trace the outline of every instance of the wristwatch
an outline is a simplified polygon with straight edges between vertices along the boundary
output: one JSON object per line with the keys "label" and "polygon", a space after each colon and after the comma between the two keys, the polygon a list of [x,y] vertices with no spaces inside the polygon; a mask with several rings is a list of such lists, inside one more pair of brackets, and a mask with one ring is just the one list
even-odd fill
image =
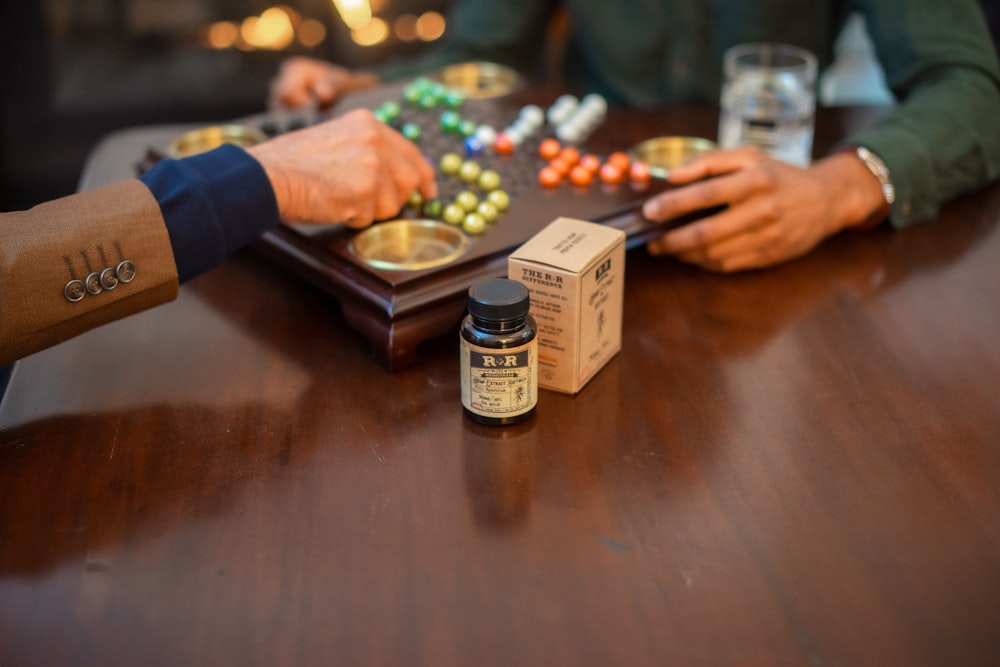
{"label": "wristwatch", "polygon": [[853,152],[879,182],[885,203],[867,219],[855,227],[861,229],[868,229],[876,227],[888,219],[891,210],[891,206],[895,200],[895,191],[888,168],[880,157],[868,149],[862,146],[852,146],[845,149],[845,152]]}
{"label": "wristwatch", "polygon": [[880,157],[863,146],[855,146],[855,153],[868,169],[878,180],[880,184],[882,192],[887,204],[891,206],[895,200],[895,191],[888,168]]}

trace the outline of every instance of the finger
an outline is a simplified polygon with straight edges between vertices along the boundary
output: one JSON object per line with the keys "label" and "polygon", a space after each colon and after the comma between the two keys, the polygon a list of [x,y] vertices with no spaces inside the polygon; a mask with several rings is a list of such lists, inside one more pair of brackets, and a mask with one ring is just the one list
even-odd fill
{"label": "finger", "polygon": [[357,229],[367,227],[378,218],[377,213],[377,195],[370,198],[363,198],[356,203],[354,214],[344,222],[347,226]]}
{"label": "finger", "polygon": [[674,185],[681,185],[685,184],[708,177],[712,169],[712,154],[706,154],[696,158],[689,162],[672,168],[667,172],[667,181]]}
{"label": "finger", "polygon": [[314,102],[318,104],[322,109],[332,104],[336,97],[337,93],[337,89],[333,82],[328,79],[320,77],[312,84],[310,92]]}
{"label": "finger", "polygon": [[438,186],[436,182],[435,172],[429,161],[422,156],[418,163],[418,184],[417,188],[425,199],[433,199],[438,197]]}
{"label": "finger", "polygon": [[294,109],[321,103],[323,97],[330,97],[333,93],[323,90],[324,84],[321,75],[307,67],[283,67],[281,75],[272,83],[272,95],[283,107]]}
{"label": "finger", "polygon": [[730,272],[767,267],[782,262],[797,258],[810,250],[814,244],[800,244],[789,238],[787,232],[779,222],[748,228],[743,232],[704,246],[679,253],[676,256],[683,261],[696,264],[715,271]]}
{"label": "finger", "polygon": [[376,206],[374,212],[374,219],[378,220],[382,220],[394,217],[399,213],[403,206],[404,198],[400,197],[400,193],[390,184],[380,187],[376,195]]}
{"label": "finger", "polygon": [[286,96],[287,94],[283,86],[279,85],[277,82],[271,85],[268,102],[269,108],[276,109],[281,109],[287,105]]}
{"label": "finger", "polygon": [[665,221],[697,211],[724,205],[734,201],[745,194],[745,190],[739,187],[738,181],[734,184],[735,176],[718,176],[679,187],[652,197],[643,204],[642,213],[648,219],[654,221]]}
{"label": "finger", "polygon": [[378,204],[376,213],[379,219],[389,217],[398,213],[417,188],[419,178],[415,166],[403,160],[393,159],[381,166],[375,182],[376,189],[375,194]]}
{"label": "finger", "polygon": [[735,171],[744,168],[757,157],[753,150],[739,149],[732,150],[721,150],[711,151],[700,155],[689,162],[677,167],[671,168],[667,177],[669,182],[676,185],[686,184],[694,181]]}
{"label": "finger", "polygon": [[720,257],[709,256],[702,253],[685,253],[676,257],[681,261],[699,266],[705,269],[721,273],[731,273],[768,267],[774,264],[775,260],[758,250],[748,250],[748,251]]}
{"label": "finger", "polygon": [[656,254],[676,254],[706,247],[736,236],[744,235],[774,221],[770,210],[766,209],[764,203],[752,199],[727,208],[720,212],[669,231],[659,238],[650,242],[650,251]]}
{"label": "finger", "polygon": [[400,198],[399,206],[401,207],[411,197],[414,192],[419,192],[424,200],[435,199],[438,195],[438,190],[434,175],[434,171],[427,160],[422,156],[415,162],[406,161],[395,165],[395,181],[398,186],[398,191]]}
{"label": "finger", "polygon": [[710,252],[703,249],[681,253],[675,256],[679,261],[698,266],[705,269],[721,273],[730,273],[751,268],[757,268],[763,265],[757,251],[748,251],[744,253],[726,254],[720,251]]}
{"label": "finger", "polygon": [[438,196],[438,191],[434,170],[426,156],[410,141],[394,130],[386,128],[391,133],[390,140],[394,145],[391,149],[401,162],[415,174],[413,185],[407,193],[407,198],[415,188],[426,198],[431,199]]}
{"label": "finger", "polygon": [[407,198],[411,195],[418,182],[417,165],[423,161],[423,156],[411,141],[407,140],[398,132],[377,119],[367,109],[355,109],[340,117],[339,125],[329,127],[339,129],[350,127],[346,145],[357,154],[350,164],[351,177],[360,187],[362,183],[367,191],[366,197],[378,202],[377,209],[382,211],[387,207],[385,193],[399,193]]}
{"label": "finger", "polygon": [[684,261],[692,261],[695,257],[701,265],[714,270],[727,271],[748,268],[748,264],[751,260],[760,262],[768,252],[769,248],[768,235],[756,229],[752,229],[745,232],[693,250],[680,253],[678,257],[684,257]]}
{"label": "finger", "polygon": [[370,171],[366,170],[364,178],[358,187],[363,188],[356,195],[361,200],[357,207],[356,218],[352,226],[359,227],[366,226],[374,221],[388,217],[399,211],[399,207],[392,206],[396,196],[395,195],[391,173],[384,162],[379,161],[370,166],[376,167]]}
{"label": "finger", "polygon": [[724,160],[714,161],[706,167],[707,177],[660,194],[648,200],[643,206],[642,212],[649,220],[664,221],[701,210],[726,205],[731,205],[749,198],[758,191],[772,186],[772,178],[767,168],[757,168],[743,156],[738,155],[734,154]]}
{"label": "finger", "polygon": [[419,192],[424,200],[431,199],[436,195],[436,191],[433,196],[427,196],[421,188],[422,175],[418,168],[420,163],[399,162],[391,166],[390,178],[384,180],[384,189],[387,195],[391,195],[391,201],[387,201],[384,205],[384,215],[396,215],[409,202],[415,192]]}
{"label": "finger", "polygon": [[281,108],[296,109],[310,104],[311,100],[311,94],[303,87],[294,87],[283,85],[276,88],[273,97],[277,108]]}

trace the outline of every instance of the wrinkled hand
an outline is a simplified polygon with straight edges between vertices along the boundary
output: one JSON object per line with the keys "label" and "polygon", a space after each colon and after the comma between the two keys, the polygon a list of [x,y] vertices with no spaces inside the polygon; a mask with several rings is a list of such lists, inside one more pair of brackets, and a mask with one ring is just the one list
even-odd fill
{"label": "wrinkled hand", "polygon": [[844,153],[834,155],[807,168],[796,167],[779,161],[754,148],[708,153],[681,167],[670,170],[669,181],[674,185],[683,186],[653,197],[643,206],[643,214],[650,220],[663,221],[703,209],[725,206],[720,212],[670,231],[647,245],[651,254],[672,254],[684,261],[723,273],[769,266],[804,255],[826,238],[849,226],[859,224],[881,205],[878,183],[855,156]]}
{"label": "wrinkled hand", "polygon": [[269,104],[271,108],[298,108],[312,106],[324,109],[330,106],[340,97],[349,93],[372,88],[380,84],[380,80],[375,74],[355,71],[323,61],[302,57],[293,57],[284,61],[280,67],[277,76],[271,81]]}
{"label": "wrinkled hand", "polygon": [[248,152],[261,163],[273,187],[281,219],[287,222],[340,222],[359,228],[397,214],[416,189],[426,198],[437,197],[433,168],[413,143],[374,117],[369,110],[359,109],[324,123],[288,133],[249,148]]}

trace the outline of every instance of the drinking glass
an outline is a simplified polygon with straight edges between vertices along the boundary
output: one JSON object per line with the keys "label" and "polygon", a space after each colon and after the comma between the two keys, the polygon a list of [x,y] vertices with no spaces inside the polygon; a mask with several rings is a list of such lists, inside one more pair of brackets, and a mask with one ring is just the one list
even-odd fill
{"label": "drinking glass", "polygon": [[805,49],[785,44],[767,43],[752,43],[733,46],[724,54],[724,80],[721,98],[721,110],[719,130],[719,146],[724,149],[753,145],[783,161],[805,167],[810,163],[814,129],[817,62],[815,55]]}

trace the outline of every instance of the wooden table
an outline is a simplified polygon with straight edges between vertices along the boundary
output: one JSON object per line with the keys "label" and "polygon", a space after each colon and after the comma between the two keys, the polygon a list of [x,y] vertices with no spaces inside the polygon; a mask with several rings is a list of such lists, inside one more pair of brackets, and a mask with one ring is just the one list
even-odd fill
{"label": "wooden table", "polygon": [[[801,260],[769,270],[722,277],[632,249],[628,257],[623,350],[577,397],[542,391],[535,419],[519,427],[492,430],[463,419],[459,399],[457,333],[430,341],[420,362],[392,373],[373,361],[366,341],[347,327],[335,301],[250,250],[183,287],[176,302],[89,333],[18,363],[0,410],[0,665],[989,665],[1000,657],[1000,186],[954,202],[934,221],[903,232],[844,233]],[[179,127],[141,128],[112,136],[96,150],[84,176],[84,187],[127,175],[147,144],[175,137]],[[824,142],[866,116],[843,112],[819,117]],[[679,115],[666,114],[652,130],[684,131]]]}

